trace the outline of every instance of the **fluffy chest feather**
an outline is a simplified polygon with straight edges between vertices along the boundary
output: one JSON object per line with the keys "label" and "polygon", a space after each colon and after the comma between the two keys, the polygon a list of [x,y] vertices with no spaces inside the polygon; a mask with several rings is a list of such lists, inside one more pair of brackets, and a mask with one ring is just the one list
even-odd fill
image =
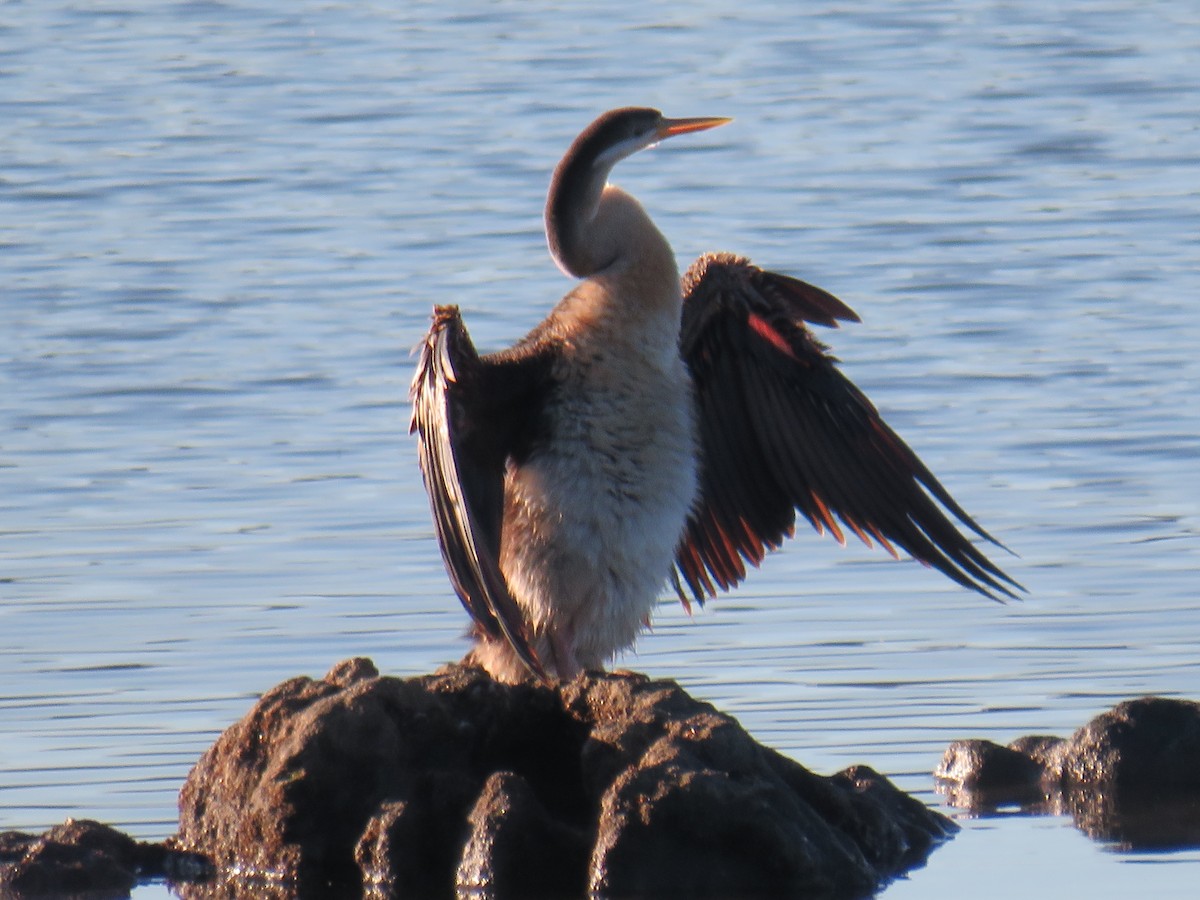
{"label": "fluffy chest feather", "polygon": [[546,438],[529,459],[509,471],[506,482],[506,510],[503,567],[516,598],[538,631],[566,628],[575,634],[582,663],[596,666],[633,641],[663,585],[696,491],[695,429],[690,379],[675,347],[676,333],[665,316],[659,329],[607,332],[597,327],[564,346],[554,399],[548,411]]}
{"label": "fluffy chest feather", "polygon": [[[580,487],[585,487],[588,500],[615,514],[654,518],[656,510],[678,506],[674,499],[693,477],[695,448],[691,388],[686,369],[676,353],[655,359],[633,352],[623,353],[621,346],[609,342],[601,350],[589,346],[577,348],[566,360],[552,417],[551,439],[545,452],[562,471],[561,497],[580,500]],[[691,500],[690,493],[682,499],[684,510]]]}

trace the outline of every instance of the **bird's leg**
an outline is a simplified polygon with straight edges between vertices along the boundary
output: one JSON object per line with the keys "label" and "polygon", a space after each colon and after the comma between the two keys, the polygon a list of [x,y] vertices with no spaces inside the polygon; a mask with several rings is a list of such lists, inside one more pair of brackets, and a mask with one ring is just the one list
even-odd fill
{"label": "bird's leg", "polygon": [[574,647],[575,640],[573,623],[564,623],[563,625],[550,628],[549,635],[551,652],[554,659],[554,667],[560,680],[568,682],[581,672],[582,668],[577,660]]}

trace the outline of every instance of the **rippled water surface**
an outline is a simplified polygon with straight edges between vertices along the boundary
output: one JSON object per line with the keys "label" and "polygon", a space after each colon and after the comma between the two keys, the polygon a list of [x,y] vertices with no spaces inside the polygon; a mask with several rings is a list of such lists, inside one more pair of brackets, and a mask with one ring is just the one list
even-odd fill
{"label": "rippled water surface", "polygon": [[[821,772],[865,761],[935,805],[930,772],[950,739],[1067,732],[1118,700],[1147,693],[1200,698],[1200,361],[1200,9],[1193,3],[1030,2],[581,4],[228,2],[5,3],[0,9],[0,772],[0,828],[41,829],[70,815],[102,818],[147,839],[173,832],[176,791],[194,759],[270,685],[360,653],[396,675],[423,672],[462,653],[464,617],[442,571],[406,425],[410,355],[434,302],[462,303],[477,343],[491,349],[521,336],[568,286],[545,254],[539,212],[551,168],[579,128],[610,105],[656,105],[673,115],[734,115],[732,127],[675,142],[622,164],[616,178],[641,197],[685,262],[704,249],[730,249],[832,289],[865,319],[829,336],[847,371],[981,522],[1020,554],[1002,562],[1031,592],[1023,603],[993,605],[912,564],[803,534],[738,592],[689,619],[670,602],[627,665],[672,678],[739,717],[754,734]],[[1190,896],[1200,875],[1200,851],[1132,855],[1087,839],[1065,817],[963,819],[964,831],[886,897]]]}

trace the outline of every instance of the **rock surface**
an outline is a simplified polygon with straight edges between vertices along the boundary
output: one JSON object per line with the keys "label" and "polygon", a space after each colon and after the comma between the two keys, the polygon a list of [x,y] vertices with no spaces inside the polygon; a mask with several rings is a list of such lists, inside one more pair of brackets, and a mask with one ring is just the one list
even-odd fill
{"label": "rock surface", "polygon": [[198,861],[159,844],[140,842],[106,825],[90,820],[69,820],[38,836],[14,831],[0,833],[0,897],[42,897],[86,894],[89,900],[112,897],[127,897],[137,880],[202,873]]}
{"label": "rock surface", "polygon": [[229,728],[195,766],[182,791],[178,845],[213,859],[225,888],[183,888],[184,896],[240,896],[237,884],[320,886],[322,892],[388,896],[570,897],[593,892],[609,896],[753,896],[858,897],[918,863],[956,827],[865,767],[824,778],[753,741],[735,721],[687,695],[677,684],[627,673],[589,674],[560,686],[498,684],[480,671],[452,665],[432,675],[403,679],[380,677],[369,660],[341,662],[323,680],[292,679],[269,691],[242,721]]}
{"label": "rock surface", "polygon": [[1066,739],[1039,735],[1023,737],[1004,747],[983,739],[952,742],[934,774],[952,804],[979,812],[1014,803],[1032,813],[1071,814],[1082,831],[1097,839],[1137,848],[1200,846],[1200,702],[1153,697],[1125,701],[1095,718]]}

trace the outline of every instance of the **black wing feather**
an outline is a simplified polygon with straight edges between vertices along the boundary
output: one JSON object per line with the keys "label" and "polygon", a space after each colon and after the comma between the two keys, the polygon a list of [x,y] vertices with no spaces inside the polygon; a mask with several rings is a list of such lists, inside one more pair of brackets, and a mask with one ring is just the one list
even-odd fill
{"label": "black wing feather", "polygon": [[844,543],[843,525],[869,545],[873,538],[895,555],[894,545],[962,585],[995,599],[1022,589],[959,531],[950,516],[983,538],[1002,547],[966,513],[916,455],[883,420],[873,405],[836,367],[836,361],[804,325],[806,321],[830,326],[859,318],[837,298],[805,282],[761,270],[740,257],[714,253],[700,258],[685,276],[681,351],[695,382],[702,458],[699,502],[688,522],[676,560],[676,586],[685,585],[698,602],[734,586],[746,576],[745,562],[755,564],[793,532],[797,510],[819,532],[828,531]]}
{"label": "black wing feather", "polygon": [[420,356],[410,394],[413,406],[410,430],[419,433],[419,459],[444,562],[455,591],[474,621],[491,637],[506,639],[529,669],[543,679],[546,674],[531,645],[525,621],[508,588],[499,566],[503,509],[504,474],[507,461],[531,427],[530,420],[538,411],[536,388],[545,360],[530,352],[482,359],[474,349],[456,306],[436,306],[431,329],[420,346]]}

